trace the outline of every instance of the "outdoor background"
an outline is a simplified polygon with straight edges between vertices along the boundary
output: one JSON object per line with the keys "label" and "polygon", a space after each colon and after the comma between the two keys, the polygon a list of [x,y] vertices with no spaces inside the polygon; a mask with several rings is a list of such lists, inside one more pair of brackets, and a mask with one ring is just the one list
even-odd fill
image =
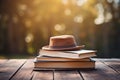
{"label": "outdoor background", "polygon": [[70,34],[75,36],[78,45],[84,44],[85,46],[86,44],[85,49],[93,49],[98,51],[97,53],[97,57],[116,58],[120,58],[120,0],[0,0],[0,58],[27,58],[34,57],[39,54],[38,53],[39,49],[43,46],[49,44],[49,38],[52,36],[66,34]]}

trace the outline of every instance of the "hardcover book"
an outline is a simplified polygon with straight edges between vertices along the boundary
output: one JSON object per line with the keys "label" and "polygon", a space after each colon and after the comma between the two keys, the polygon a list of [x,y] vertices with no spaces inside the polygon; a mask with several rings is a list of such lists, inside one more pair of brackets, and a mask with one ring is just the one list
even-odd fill
{"label": "hardcover book", "polygon": [[95,67],[95,61],[35,61],[34,64],[35,69],[36,68],[43,69],[94,69]]}
{"label": "hardcover book", "polygon": [[79,59],[87,58],[91,57],[96,56],[96,51],[94,50],[84,50],[70,51],[51,51],[43,50],[41,49],[39,53],[41,57],[42,56],[56,57],[66,58]]}
{"label": "hardcover book", "polygon": [[89,58],[78,59],[80,58],[76,59],[71,58],[73,59],[69,58],[64,58],[56,57],[44,56],[40,56],[40,55],[35,58],[37,61],[90,61],[90,58]]}

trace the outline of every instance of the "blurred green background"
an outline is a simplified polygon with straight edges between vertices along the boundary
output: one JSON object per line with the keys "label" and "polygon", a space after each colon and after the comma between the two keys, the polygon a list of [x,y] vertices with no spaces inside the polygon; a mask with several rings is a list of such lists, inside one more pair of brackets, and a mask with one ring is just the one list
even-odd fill
{"label": "blurred green background", "polygon": [[69,34],[74,35],[78,44],[79,45],[83,44],[86,45],[85,49],[94,49],[98,51],[97,53],[97,57],[114,58],[120,58],[120,0],[0,0],[0,58],[29,58],[34,57],[39,54],[38,53],[39,49],[43,46],[49,44],[49,38],[52,36],[65,34]]}

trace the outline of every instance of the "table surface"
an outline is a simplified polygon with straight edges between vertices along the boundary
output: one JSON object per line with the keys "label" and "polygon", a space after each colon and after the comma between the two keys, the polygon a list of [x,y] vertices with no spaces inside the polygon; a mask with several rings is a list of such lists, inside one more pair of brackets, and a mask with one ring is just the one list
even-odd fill
{"label": "table surface", "polygon": [[120,80],[120,59],[102,59],[94,58],[94,59],[96,62],[96,69],[94,70],[74,70],[64,71],[66,70],[62,71],[55,70],[53,71],[54,70],[44,71],[33,71],[34,66],[33,59],[0,59],[0,80]]}

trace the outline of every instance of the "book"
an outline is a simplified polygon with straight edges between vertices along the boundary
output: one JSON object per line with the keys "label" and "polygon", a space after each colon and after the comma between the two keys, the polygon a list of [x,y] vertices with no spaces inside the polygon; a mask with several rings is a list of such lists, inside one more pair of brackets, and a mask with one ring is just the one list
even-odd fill
{"label": "book", "polygon": [[96,56],[96,51],[94,50],[84,50],[70,51],[52,51],[42,50],[42,48],[39,52],[40,56],[45,56],[56,57],[67,58],[80,59],[87,58],[91,57]]}
{"label": "book", "polygon": [[77,59],[72,59],[74,58],[70,59],[72,58],[66,58],[54,57],[44,56],[40,56],[40,55],[35,58],[37,61],[90,61],[90,58]]}
{"label": "book", "polygon": [[95,61],[35,61],[34,64],[34,68],[45,69],[94,69],[95,67]]}

